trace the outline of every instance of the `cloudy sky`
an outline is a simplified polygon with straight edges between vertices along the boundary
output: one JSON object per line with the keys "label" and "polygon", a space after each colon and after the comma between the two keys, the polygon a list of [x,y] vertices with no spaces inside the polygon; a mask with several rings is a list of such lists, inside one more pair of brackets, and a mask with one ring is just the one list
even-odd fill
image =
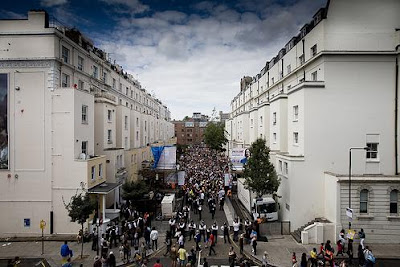
{"label": "cloudy sky", "polygon": [[262,68],[268,60],[272,58],[303,25],[310,20],[317,10],[326,5],[326,0],[214,0],[206,1],[178,0],[7,0],[1,0],[0,18],[24,18],[30,9],[44,9],[59,21],[68,26],[75,26],[94,41],[95,45],[106,50],[114,60],[135,76],[148,91],[168,106],[174,119],[180,119],[195,112],[210,114],[214,107],[225,112],[229,112],[229,103],[239,91],[240,78],[246,75],[255,76]]}

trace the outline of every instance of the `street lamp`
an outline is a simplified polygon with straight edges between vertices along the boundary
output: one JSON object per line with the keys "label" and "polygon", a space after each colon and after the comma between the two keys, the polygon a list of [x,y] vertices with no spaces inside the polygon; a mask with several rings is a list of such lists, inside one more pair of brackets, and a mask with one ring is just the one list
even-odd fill
{"label": "street lamp", "polygon": [[[370,148],[366,147],[351,147],[349,150],[349,209],[351,212],[351,165],[352,167],[351,162],[352,159],[351,154],[352,150],[367,150]],[[349,217],[349,231],[351,228],[351,220]]]}

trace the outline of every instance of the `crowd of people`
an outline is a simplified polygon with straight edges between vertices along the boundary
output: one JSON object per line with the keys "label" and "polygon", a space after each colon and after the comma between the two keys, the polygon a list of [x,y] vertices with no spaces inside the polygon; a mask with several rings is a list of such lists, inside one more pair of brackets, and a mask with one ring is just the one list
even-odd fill
{"label": "crowd of people", "polygon": [[[326,266],[336,266],[335,255],[335,250],[330,240],[325,241],[327,242],[320,244],[319,251],[315,248],[311,251],[308,260],[306,253],[302,253],[300,262],[298,262],[295,251],[293,252],[292,261],[293,266],[307,267],[309,262],[311,267]],[[353,250],[353,246],[356,230],[351,230],[346,234],[344,229],[342,229],[339,234],[336,244],[336,257],[340,255],[341,259],[338,266],[342,267],[353,266],[354,262]],[[364,244],[366,234],[362,228],[358,233],[358,237],[360,241],[357,252],[358,266],[369,267],[373,267],[375,263],[375,258],[370,248]],[[346,256],[346,260],[342,258]]]}

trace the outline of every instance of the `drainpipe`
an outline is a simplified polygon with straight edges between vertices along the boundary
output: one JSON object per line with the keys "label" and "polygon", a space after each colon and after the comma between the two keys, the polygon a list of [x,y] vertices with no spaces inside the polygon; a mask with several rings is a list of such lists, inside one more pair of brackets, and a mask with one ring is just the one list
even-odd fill
{"label": "drainpipe", "polygon": [[[399,75],[398,56],[397,54],[396,56],[395,75],[395,126],[395,137],[395,163],[395,175],[397,175],[399,174],[398,169],[398,91]],[[399,44],[396,48],[396,50],[397,50],[400,45]]]}
{"label": "drainpipe", "polygon": [[[304,61],[302,65],[306,64],[305,63],[305,40],[303,37],[302,42],[302,49]],[[305,69],[303,65],[303,80],[305,83]]]}

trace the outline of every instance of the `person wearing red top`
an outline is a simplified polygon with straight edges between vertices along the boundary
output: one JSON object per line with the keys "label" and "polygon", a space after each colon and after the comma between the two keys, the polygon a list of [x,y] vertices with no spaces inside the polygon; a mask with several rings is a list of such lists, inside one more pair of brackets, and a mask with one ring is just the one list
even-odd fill
{"label": "person wearing red top", "polygon": [[160,259],[157,259],[155,265],[154,263],[153,267],[162,267],[164,266],[160,263]]}
{"label": "person wearing red top", "polygon": [[211,256],[211,251],[213,251],[216,256],[216,253],[214,249],[215,243],[215,238],[213,234],[211,232],[209,239],[209,247],[210,245],[209,252],[209,256]]}

